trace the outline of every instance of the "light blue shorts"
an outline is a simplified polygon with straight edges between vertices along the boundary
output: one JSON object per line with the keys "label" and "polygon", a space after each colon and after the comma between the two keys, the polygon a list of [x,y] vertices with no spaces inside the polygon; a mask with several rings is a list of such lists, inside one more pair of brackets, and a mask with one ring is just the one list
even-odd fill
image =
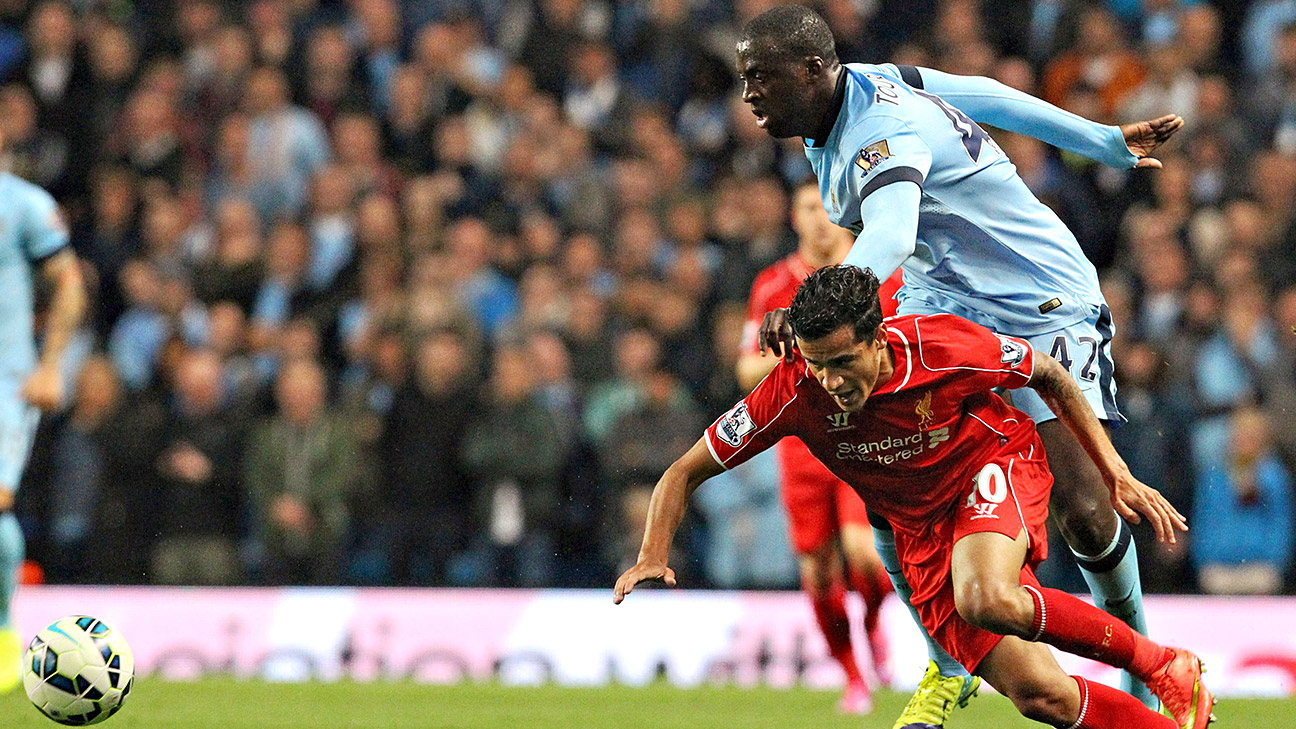
{"label": "light blue shorts", "polygon": [[[1036,351],[1047,353],[1069,370],[1097,417],[1111,424],[1122,424],[1126,420],[1117,407],[1111,343],[1115,330],[1110,311],[1106,304],[1095,305],[1087,319],[1055,331],[1028,336],[1019,335],[1009,327],[988,322],[984,314],[950,310],[937,310],[914,296],[898,306],[900,315],[928,315],[940,313],[954,314],[985,325],[1000,334],[1019,336],[1028,341]],[[1038,424],[1056,418],[1036,392],[1028,387],[1010,391],[1013,406],[1024,412]]]}
{"label": "light blue shorts", "polygon": [[39,411],[20,396],[23,379],[4,377],[0,380],[0,487],[16,491],[30,455],[33,440],[39,420]]}

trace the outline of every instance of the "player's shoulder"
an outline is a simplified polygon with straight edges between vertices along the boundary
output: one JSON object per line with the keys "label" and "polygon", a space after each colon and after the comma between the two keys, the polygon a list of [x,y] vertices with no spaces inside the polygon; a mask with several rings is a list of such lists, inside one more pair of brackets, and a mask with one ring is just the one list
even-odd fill
{"label": "player's shoulder", "polygon": [[3,189],[5,198],[24,206],[44,210],[54,207],[56,203],[52,195],[38,185],[28,181],[17,175],[4,171],[0,176],[0,189]]}
{"label": "player's shoulder", "polygon": [[760,271],[753,280],[749,301],[752,305],[759,303],[763,305],[780,296],[783,291],[799,282],[795,282],[786,258],[771,264]]}
{"label": "player's shoulder", "polygon": [[919,363],[928,368],[941,368],[966,359],[970,349],[985,341],[985,337],[994,335],[988,329],[967,319],[951,314],[939,314],[898,317],[896,329],[904,333],[911,345],[917,350]]}

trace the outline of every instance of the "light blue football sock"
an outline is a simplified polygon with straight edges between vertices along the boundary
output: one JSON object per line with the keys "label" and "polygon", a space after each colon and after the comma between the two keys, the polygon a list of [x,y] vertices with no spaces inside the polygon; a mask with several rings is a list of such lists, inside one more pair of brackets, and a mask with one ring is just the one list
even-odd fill
{"label": "light blue football sock", "polygon": [[[1092,557],[1079,554],[1072,550],[1085,581],[1088,585],[1096,605],[1110,614],[1120,619],[1140,634],[1147,635],[1147,630],[1136,549],[1134,548],[1132,532],[1124,520],[1119,520],[1119,528],[1111,544],[1101,553]],[[1155,711],[1160,704],[1145,685],[1126,672],[1122,672],[1121,688]]]}
{"label": "light blue football sock", "polygon": [[17,518],[10,512],[0,513],[0,630],[10,626],[12,600],[17,586],[19,568],[25,555],[25,545]]}
{"label": "light blue football sock", "polygon": [[883,529],[873,526],[874,543],[878,554],[888,574],[896,592],[910,612],[915,624],[921,632],[927,644],[929,658],[936,663],[943,677],[964,677],[969,675],[968,671],[942,648],[928,633],[922,624],[917,611],[911,601],[913,591],[902,573],[895,543],[894,532],[889,529]]}

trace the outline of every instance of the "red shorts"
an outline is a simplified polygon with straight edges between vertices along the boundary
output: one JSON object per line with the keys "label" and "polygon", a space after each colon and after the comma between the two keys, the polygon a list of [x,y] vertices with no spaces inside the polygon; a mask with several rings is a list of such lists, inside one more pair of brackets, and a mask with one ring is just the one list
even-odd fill
{"label": "red shorts", "polygon": [[955,506],[928,531],[918,534],[896,530],[897,549],[904,574],[914,591],[913,603],[924,626],[937,643],[972,672],[1003,637],[967,623],[956,612],[950,569],[953,546],[960,538],[975,533],[994,532],[1015,540],[1024,528],[1029,540],[1027,560],[1021,571],[1021,584],[1039,585],[1031,569],[1046,557],[1048,548],[1046,524],[1052,477],[1047,467],[1042,446],[1037,442],[1025,452],[1005,455],[983,468],[976,479],[963,490]]}
{"label": "red shorts", "polygon": [[797,553],[806,554],[816,552],[838,533],[842,524],[857,524],[867,526],[868,520],[863,500],[855,490],[830,472],[809,450],[800,440],[794,437],[785,437],[776,446],[780,469],[782,497],[788,514],[792,546]]}

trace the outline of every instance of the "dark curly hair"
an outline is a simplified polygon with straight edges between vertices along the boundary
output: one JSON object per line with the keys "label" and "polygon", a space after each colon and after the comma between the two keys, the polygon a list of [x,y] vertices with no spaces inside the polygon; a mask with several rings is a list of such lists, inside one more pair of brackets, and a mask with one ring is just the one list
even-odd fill
{"label": "dark curly hair", "polygon": [[778,60],[798,60],[809,57],[818,56],[831,66],[838,61],[833,34],[825,20],[811,8],[801,5],[784,5],[775,7],[760,14],[747,23],[742,30],[739,42],[761,40],[762,49]]}
{"label": "dark curly hair", "polygon": [[873,338],[883,318],[879,296],[879,280],[870,269],[847,265],[831,265],[815,271],[799,286],[789,311],[789,321],[796,335],[801,339],[814,340],[827,336],[844,325],[853,325],[856,342]]}

